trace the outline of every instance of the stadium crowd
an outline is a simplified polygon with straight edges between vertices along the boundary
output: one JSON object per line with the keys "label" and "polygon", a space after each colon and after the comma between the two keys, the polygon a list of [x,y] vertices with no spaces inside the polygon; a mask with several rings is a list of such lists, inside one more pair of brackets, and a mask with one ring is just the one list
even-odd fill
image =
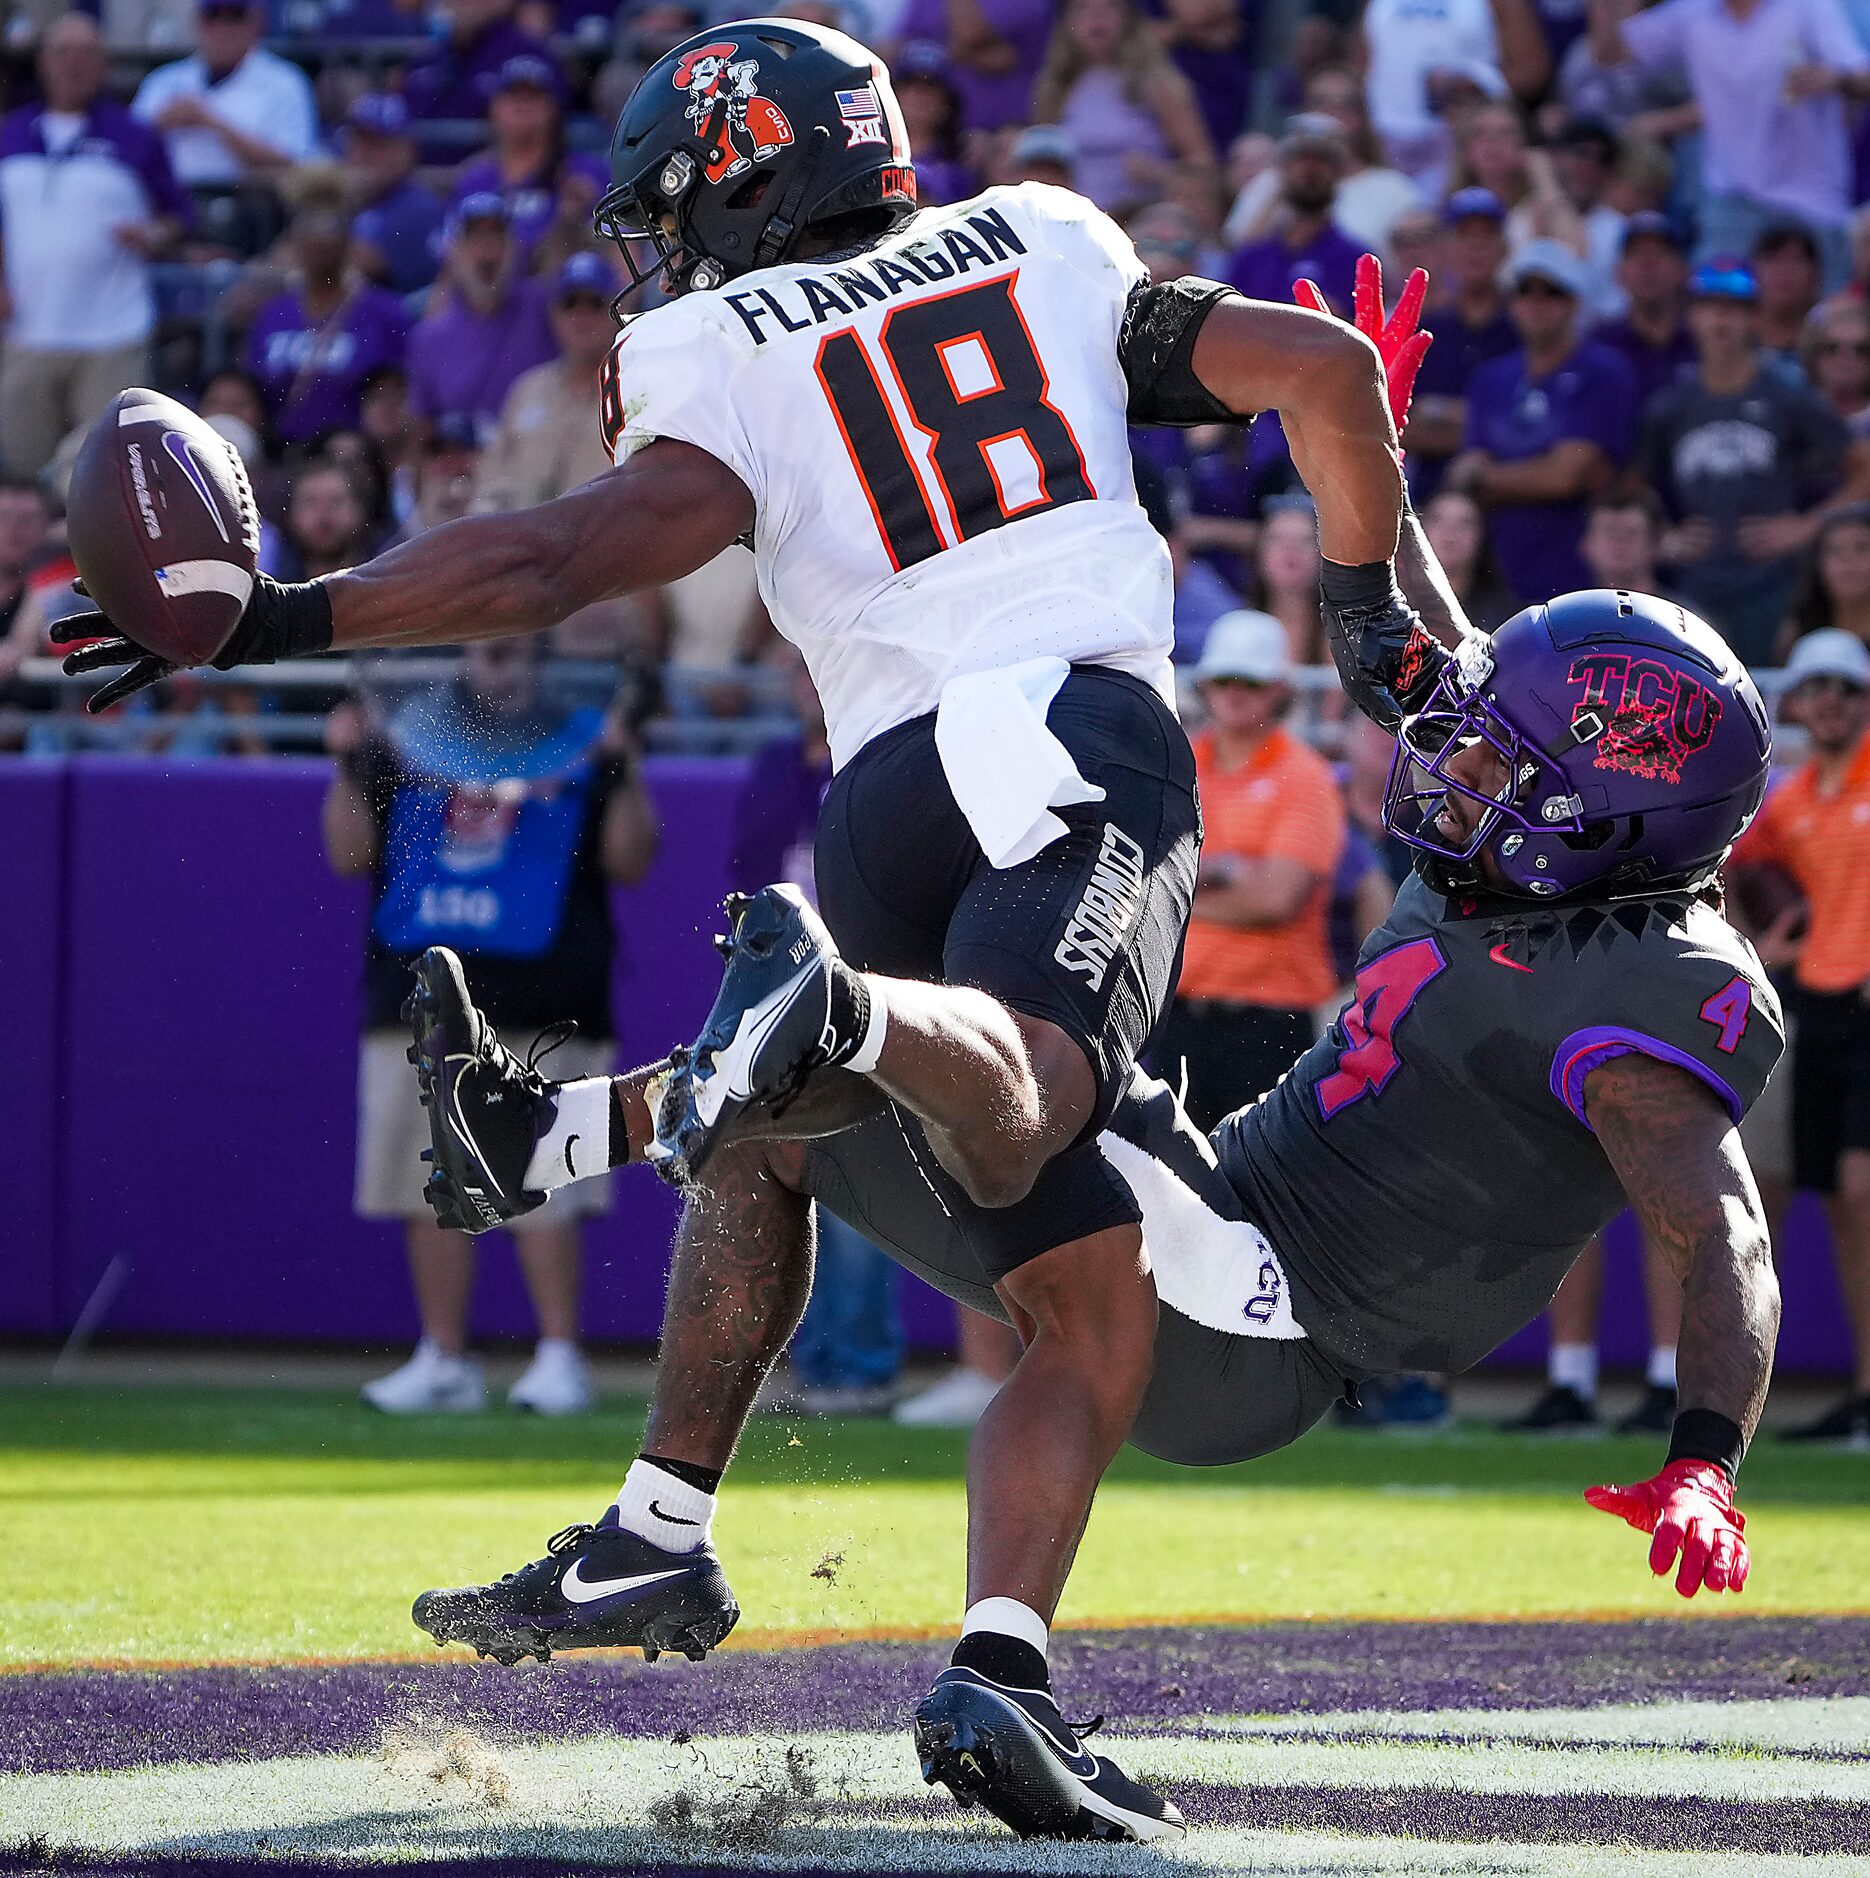
{"label": "stadium crowd", "polygon": [[[1580,585],[1634,586],[1681,598],[1776,685],[1790,749],[1808,751],[1742,852],[1732,901],[1796,992],[1803,1069],[1754,1156],[1768,1177],[1827,1193],[1862,1368],[1828,1433],[1870,1431],[1870,616],[1870,6],[1839,0],[1023,0],[803,0],[773,9],[850,29],[890,59],[929,203],[1024,178],[1073,186],[1122,221],[1157,279],[1198,272],[1281,301],[1306,277],[1346,311],[1358,254],[1431,271],[1430,349],[1407,438],[1411,494],[1471,616],[1491,628],[1527,601]],[[105,0],[79,11],[19,0],[0,34],[0,244],[0,749],[49,753],[96,743],[189,755],[358,746],[355,703],[321,689],[173,681],[95,725],[38,660],[70,593],[59,500],[85,426],[121,387],[151,382],[196,404],[246,460],[264,517],[263,566],[310,578],[461,514],[536,504],[602,470],[596,386],[624,276],[589,228],[611,121],[647,64],[728,9],[675,0]],[[1176,565],[1176,645],[1211,824],[1186,973],[1158,1059],[1189,1063],[1189,1106],[1205,1123],[1312,1036],[1407,862],[1380,826],[1387,744],[1309,674],[1324,664],[1315,520],[1274,418],[1250,427],[1136,433],[1138,486]],[[744,548],[672,587],[554,625],[549,667],[603,708],[620,746],[752,752],[797,735],[799,677],[763,612]],[[1554,1351],[1559,1421],[1592,1416],[1588,1294]],[[1397,1417],[1438,1413],[1432,1384],[1397,1391]],[[791,802],[817,801],[795,754]],[[757,835],[789,854],[796,829]]]}

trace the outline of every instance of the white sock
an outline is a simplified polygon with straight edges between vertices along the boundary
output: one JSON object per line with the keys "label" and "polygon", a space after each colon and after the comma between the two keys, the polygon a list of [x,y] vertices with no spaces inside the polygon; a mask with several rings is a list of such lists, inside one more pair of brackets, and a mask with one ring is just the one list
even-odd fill
{"label": "white sock", "polygon": [[888,1026],[888,1007],[886,997],[877,978],[866,974],[865,982],[869,995],[869,1017],[865,1034],[856,1051],[842,1066],[855,1073],[868,1074],[878,1067]]}
{"label": "white sock", "polygon": [[1594,1344],[1553,1343],[1548,1364],[1548,1377],[1551,1384],[1570,1388],[1587,1402],[1595,1399],[1598,1376],[1598,1355]]}
{"label": "white sock", "polygon": [[633,1462],[615,1501],[621,1527],[644,1538],[670,1552],[695,1551],[710,1541],[716,1498],[640,1457]]}
{"label": "white sock", "polygon": [[550,1190],[604,1171],[610,1167],[612,1096],[612,1077],[584,1078],[553,1086],[558,1110],[553,1124],[537,1142],[524,1177],[524,1187],[535,1190]]}
{"label": "white sock", "polygon": [[975,1632],[986,1631],[1012,1637],[1034,1648],[1043,1656],[1048,1655],[1049,1633],[1047,1623],[1036,1611],[1015,1599],[1004,1597],[989,1597],[976,1602],[965,1611],[962,1623],[962,1637]]}
{"label": "white sock", "polygon": [[1676,1350],[1674,1345],[1657,1345],[1650,1351],[1645,1379],[1649,1387],[1673,1390],[1677,1388],[1677,1373]]}
{"label": "white sock", "polygon": [[535,1348],[535,1359],[578,1359],[581,1354],[576,1340],[564,1338],[542,1338],[537,1341]]}

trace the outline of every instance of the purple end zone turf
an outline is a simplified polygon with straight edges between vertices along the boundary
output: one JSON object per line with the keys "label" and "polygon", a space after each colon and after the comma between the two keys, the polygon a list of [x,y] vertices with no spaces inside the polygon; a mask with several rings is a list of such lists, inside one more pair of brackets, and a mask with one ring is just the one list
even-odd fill
{"label": "purple end zone turf", "polygon": [[[433,1663],[0,1675],[0,1773],[88,1771],[156,1763],[370,1750],[386,1725],[417,1720],[473,1726],[509,1739],[745,1733],[898,1728],[946,1658],[942,1646],[853,1644],[794,1651],[728,1652],[700,1665],[591,1654],[511,1670],[440,1654]],[[1054,1680],[1073,1710],[1102,1711],[1125,1730],[1144,1731],[1209,1715],[1374,1709],[1571,1707],[1620,1702],[1870,1694],[1870,1619],[1730,1618],[1619,1623],[1304,1625],[1063,1633],[1053,1643]]]}

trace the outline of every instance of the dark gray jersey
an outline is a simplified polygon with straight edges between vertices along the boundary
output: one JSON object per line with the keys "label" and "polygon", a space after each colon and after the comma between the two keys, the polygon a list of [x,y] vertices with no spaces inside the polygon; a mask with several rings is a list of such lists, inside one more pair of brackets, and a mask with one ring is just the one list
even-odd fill
{"label": "dark gray jersey", "polygon": [[1354,1001],[1270,1094],[1222,1124],[1212,1137],[1226,1176],[1284,1261],[1298,1322],[1345,1372],[1465,1369],[1542,1311],[1583,1244],[1624,1205],[1622,1187],[1584,1117],[1583,1085],[1594,1066],[1636,1050],[1700,1075],[1738,1120],[1759,1094],[1784,1047],[1781,1010],[1752,949],[1712,907],[1678,897],[1551,909],[1520,901],[1445,899],[1417,875],[1402,888],[1391,916],[1363,947]]}

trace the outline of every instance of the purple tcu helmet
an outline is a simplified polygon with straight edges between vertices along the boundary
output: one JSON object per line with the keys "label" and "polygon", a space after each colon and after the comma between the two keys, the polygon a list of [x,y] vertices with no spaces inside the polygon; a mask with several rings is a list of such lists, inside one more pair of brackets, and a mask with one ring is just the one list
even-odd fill
{"label": "purple tcu helmet", "polygon": [[[1423,708],[1403,721],[1385,804],[1384,823],[1400,840],[1450,863],[1475,865],[1488,853],[1512,890],[1546,899],[1591,888],[1604,897],[1707,879],[1761,806],[1772,737],[1760,693],[1723,639],[1702,620],[1673,604],[1642,594],[1592,589],[1526,608],[1488,637],[1472,639],[1451,658]],[[1511,781],[1499,800],[1481,795],[1446,773],[1445,759],[1482,739],[1506,761]],[[1488,811],[1461,846],[1442,835],[1436,817],[1449,791],[1486,803]]]}

